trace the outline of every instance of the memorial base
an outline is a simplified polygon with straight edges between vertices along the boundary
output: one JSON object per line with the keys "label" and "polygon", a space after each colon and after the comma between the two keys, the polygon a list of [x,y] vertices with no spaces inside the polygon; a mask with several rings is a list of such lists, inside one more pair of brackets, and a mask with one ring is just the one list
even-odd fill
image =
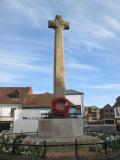
{"label": "memorial base", "polygon": [[76,138],[81,136],[82,134],[83,136],[83,118],[82,116],[78,118],[67,118],[47,119],[43,119],[39,120],[38,127],[38,136],[42,138]]}

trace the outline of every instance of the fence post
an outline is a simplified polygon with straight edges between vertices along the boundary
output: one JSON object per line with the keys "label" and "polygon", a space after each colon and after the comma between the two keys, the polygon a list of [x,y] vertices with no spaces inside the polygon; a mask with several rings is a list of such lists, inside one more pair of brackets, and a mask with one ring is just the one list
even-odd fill
{"label": "fence post", "polygon": [[113,134],[115,140],[115,131],[113,131]]}
{"label": "fence post", "polygon": [[104,144],[105,154],[107,154],[107,142],[105,140]]}
{"label": "fence post", "polygon": [[13,142],[12,149],[12,154],[15,155],[15,142]]}
{"label": "fence post", "polygon": [[4,132],[3,135],[3,143],[5,139],[4,138]]}
{"label": "fence post", "polygon": [[75,157],[77,158],[78,157],[77,146],[77,139],[75,139]]}
{"label": "fence post", "polygon": [[44,139],[44,159],[46,156],[46,141]]}

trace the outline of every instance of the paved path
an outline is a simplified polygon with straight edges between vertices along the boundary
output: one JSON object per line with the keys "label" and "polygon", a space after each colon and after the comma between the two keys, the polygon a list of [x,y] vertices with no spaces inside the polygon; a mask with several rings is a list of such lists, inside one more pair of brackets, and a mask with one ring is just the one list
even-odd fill
{"label": "paved path", "polygon": [[30,135],[32,136],[27,136],[23,141],[23,143],[25,143],[29,141],[31,141],[31,143],[35,143],[34,144],[36,143],[39,144],[43,142],[44,140],[48,143],[65,143],[63,142],[68,143],[69,143],[73,142],[74,144],[76,138],[78,142],[79,143],[83,143],[81,144],[90,143],[96,143],[100,142],[100,139],[96,137],[85,135],[79,136],[81,137],[67,138],[68,137],[64,138],[41,138],[34,135]]}

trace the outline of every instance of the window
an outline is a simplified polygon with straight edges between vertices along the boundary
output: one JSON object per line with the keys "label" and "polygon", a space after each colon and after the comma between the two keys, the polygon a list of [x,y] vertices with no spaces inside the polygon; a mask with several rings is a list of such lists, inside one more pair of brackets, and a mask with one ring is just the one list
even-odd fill
{"label": "window", "polygon": [[97,120],[97,118],[92,117],[92,120]]}
{"label": "window", "polygon": [[105,117],[110,117],[107,115],[105,115]]}
{"label": "window", "polygon": [[8,95],[8,97],[13,98],[19,98],[19,94],[20,95],[18,91],[16,89],[16,91]]}
{"label": "window", "polygon": [[108,112],[108,109],[106,109],[105,112]]}
{"label": "window", "polygon": [[14,112],[16,108],[11,108],[11,117],[15,116],[14,115]]}
{"label": "window", "polygon": [[105,120],[105,123],[108,124],[114,124],[114,120]]}
{"label": "window", "polygon": [[81,107],[82,106],[78,105],[76,107],[76,113],[77,113],[81,114]]}
{"label": "window", "polygon": [[19,92],[16,90],[13,94],[13,98],[19,98]]}

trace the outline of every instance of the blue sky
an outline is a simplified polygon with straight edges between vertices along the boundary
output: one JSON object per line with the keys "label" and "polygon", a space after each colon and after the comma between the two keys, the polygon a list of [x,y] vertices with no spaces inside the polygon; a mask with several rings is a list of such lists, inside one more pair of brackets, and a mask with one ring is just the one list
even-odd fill
{"label": "blue sky", "polygon": [[62,15],[64,20],[68,21],[70,24],[70,29],[64,31],[65,65],[65,83],[67,89],[74,89],[85,93],[85,105],[95,105],[102,107],[108,103],[112,105],[114,104],[116,97],[120,95],[120,29],[120,0],[0,0],[0,72],[0,87],[9,86],[32,86],[34,93],[53,92],[53,63],[54,41],[54,30],[48,28],[48,20],[53,20],[56,14],[58,15]]}

